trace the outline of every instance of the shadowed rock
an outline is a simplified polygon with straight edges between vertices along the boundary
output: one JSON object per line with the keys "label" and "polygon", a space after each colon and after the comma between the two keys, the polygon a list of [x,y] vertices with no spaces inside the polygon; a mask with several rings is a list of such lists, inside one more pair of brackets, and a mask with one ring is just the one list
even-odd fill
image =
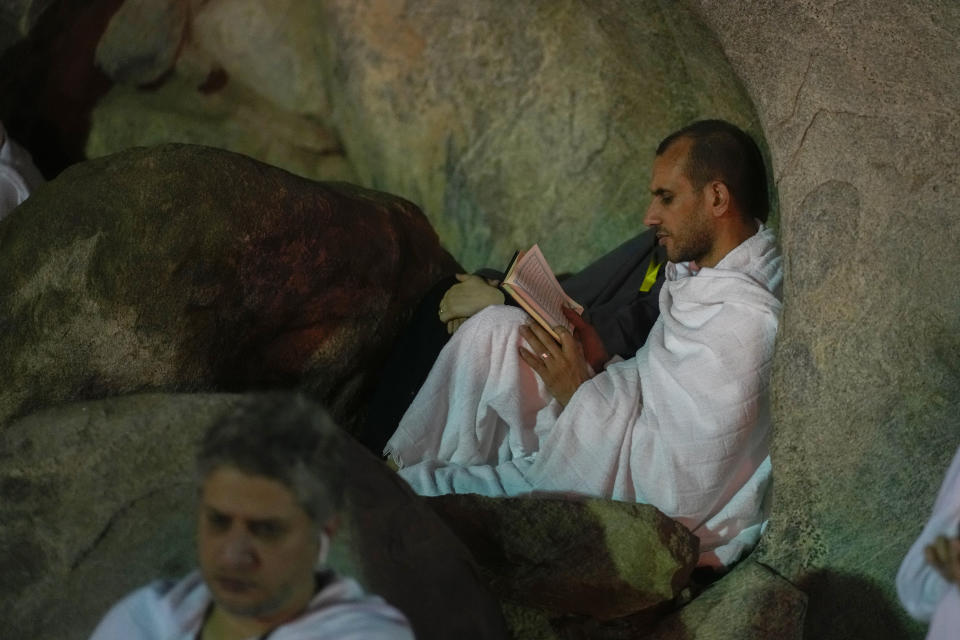
{"label": "shadowed rock", "polygon": [[653,640],[802,640],[807,599],[803,592],[765,567],[753,561],[747,560],[684,607],[664,620],[650,636],[643,636]]}
{"label": "shadowed rock", "polygon": [[299,387],[328,404],[338,419],[353,415],[368,369],[382,354],[414,303],[433,281],[457,268],[418,209],[406,200],[341,183],[318,184],[232,153],[201,147],[175,145],[130,151],[75,166],[39,190],[0,225],[0,370],[9,374],[0,390],[0,423],[43,406],[145,390],[185,391]]}
{"label": "shadowed rock", "polygon": [[698,540],[689,530],[651,506],[589,498],[577,499],[541,496],[510,498],[489,498],[476,495],[452,495],[429,498],[429,503],[471,550],[496,594],[509,601],[558,613],[582,615],[605,619],[628,615],[671,601],[687,583],[698,558]]}
{"label": "shadowed rock", "polygon": [[96,50],[96,62],[114,81],[137,84],[146,84],[157,80],[170,68],[180,48],[187,24],[190,8],[187,0],[126,0],[111,19]]}
{"label": "shadowed rock", "polygon": [[[55,640],[86,639],[107,609],[125,593],[157,577],[177,577],[194,567],[195,488],[193,466],[196,442],[211,422],[234,406],[239,396],[190,394],[180,395],[149,394],[77,404],[40,412],[12,423],[0,436],[0,609],[5,637]],[[481,584],[468,551],[406,484],[351,438],[337,435],[347,473],[343,529],[335,537],[329,563],[404,611],[420,639],[473,638],[499,639],[506,637],[498,604]]]}

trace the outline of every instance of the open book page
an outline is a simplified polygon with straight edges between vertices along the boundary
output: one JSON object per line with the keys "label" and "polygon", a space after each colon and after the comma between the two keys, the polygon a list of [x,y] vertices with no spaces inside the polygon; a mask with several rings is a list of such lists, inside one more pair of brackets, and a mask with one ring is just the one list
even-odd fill
{"label": "open book page", "polygon": [[502,283],[502,287],[540,324],[555,338],[560,339],[552,327],[563,326],[572,332],[573,328],[562,312],[564,304],[573,307],[578,313],[582,313],[582,307],[566,295],[536,243],[529,251],[519,253],[511,265]]}

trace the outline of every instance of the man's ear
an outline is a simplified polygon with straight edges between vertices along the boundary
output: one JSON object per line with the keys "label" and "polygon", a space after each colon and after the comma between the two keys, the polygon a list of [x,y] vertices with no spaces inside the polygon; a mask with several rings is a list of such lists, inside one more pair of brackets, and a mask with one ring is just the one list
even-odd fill
{"label": "man's ear", "polygon": [[721,217],[727,213],[731,208],[731,194],[726,184],[717,180],[709,182],[706,188],[708,189],[707,198],[711,212],[714,217]]}

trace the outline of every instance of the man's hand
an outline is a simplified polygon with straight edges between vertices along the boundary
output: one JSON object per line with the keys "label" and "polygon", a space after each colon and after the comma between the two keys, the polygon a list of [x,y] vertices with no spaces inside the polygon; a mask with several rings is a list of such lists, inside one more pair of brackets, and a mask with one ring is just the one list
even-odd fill
{"label": "man's hand", "polygon": [[925,548],[924,553],[927,562],[947,581],[956,584],[960,584],[960,538],[948,538],[944,536],[938,536],[933,542]]}
{"label": "man's hand", "polygon": [[565,407],[574,393],[581,384],[590,377],[582,347],[570,332],[562,327],[555,328],[561,339],[559,343],[545,330],[537,324],[530,324],[520,327],[520,334],[527,342],[532,350],[519,346],[520,356],[543,380],[551,394],[561,403]]}
{"label": "man's hand", "polygon": [[565,307],[562,310],[565,316],[574,327],[574,336],[582,346],[583,353],[586,360],[595,372],[600,372],[610,357],[595,328],[572,309]]}
{"label": "man's hand", "polygon": [[459,283],[447,290],[439,305],[438,314],[440,321],[447,325],[448,332],[452,334],[466,318],[470,317],[488,306],[504,303],[504,295],[495,285],[479,276],[467,274],[456,274]]}

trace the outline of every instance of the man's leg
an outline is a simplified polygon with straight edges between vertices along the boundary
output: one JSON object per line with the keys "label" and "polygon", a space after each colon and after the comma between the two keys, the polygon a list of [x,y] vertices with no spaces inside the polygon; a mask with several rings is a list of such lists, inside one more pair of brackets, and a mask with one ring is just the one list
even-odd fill
{"label": "man's leg", "polygon": [[553,399],[535,372],[519,357],[519,346],[525,344],[518,330],[529,318],[521,309],[494,305],[475,315],[462,326],[443,349],[416,397],[402,418],[388,445],[392,457],[403,466],[431,459],[461,465],[497,464],[513,459],[527,456],[538,450],[543,429],[549,429],[561,408]]}

